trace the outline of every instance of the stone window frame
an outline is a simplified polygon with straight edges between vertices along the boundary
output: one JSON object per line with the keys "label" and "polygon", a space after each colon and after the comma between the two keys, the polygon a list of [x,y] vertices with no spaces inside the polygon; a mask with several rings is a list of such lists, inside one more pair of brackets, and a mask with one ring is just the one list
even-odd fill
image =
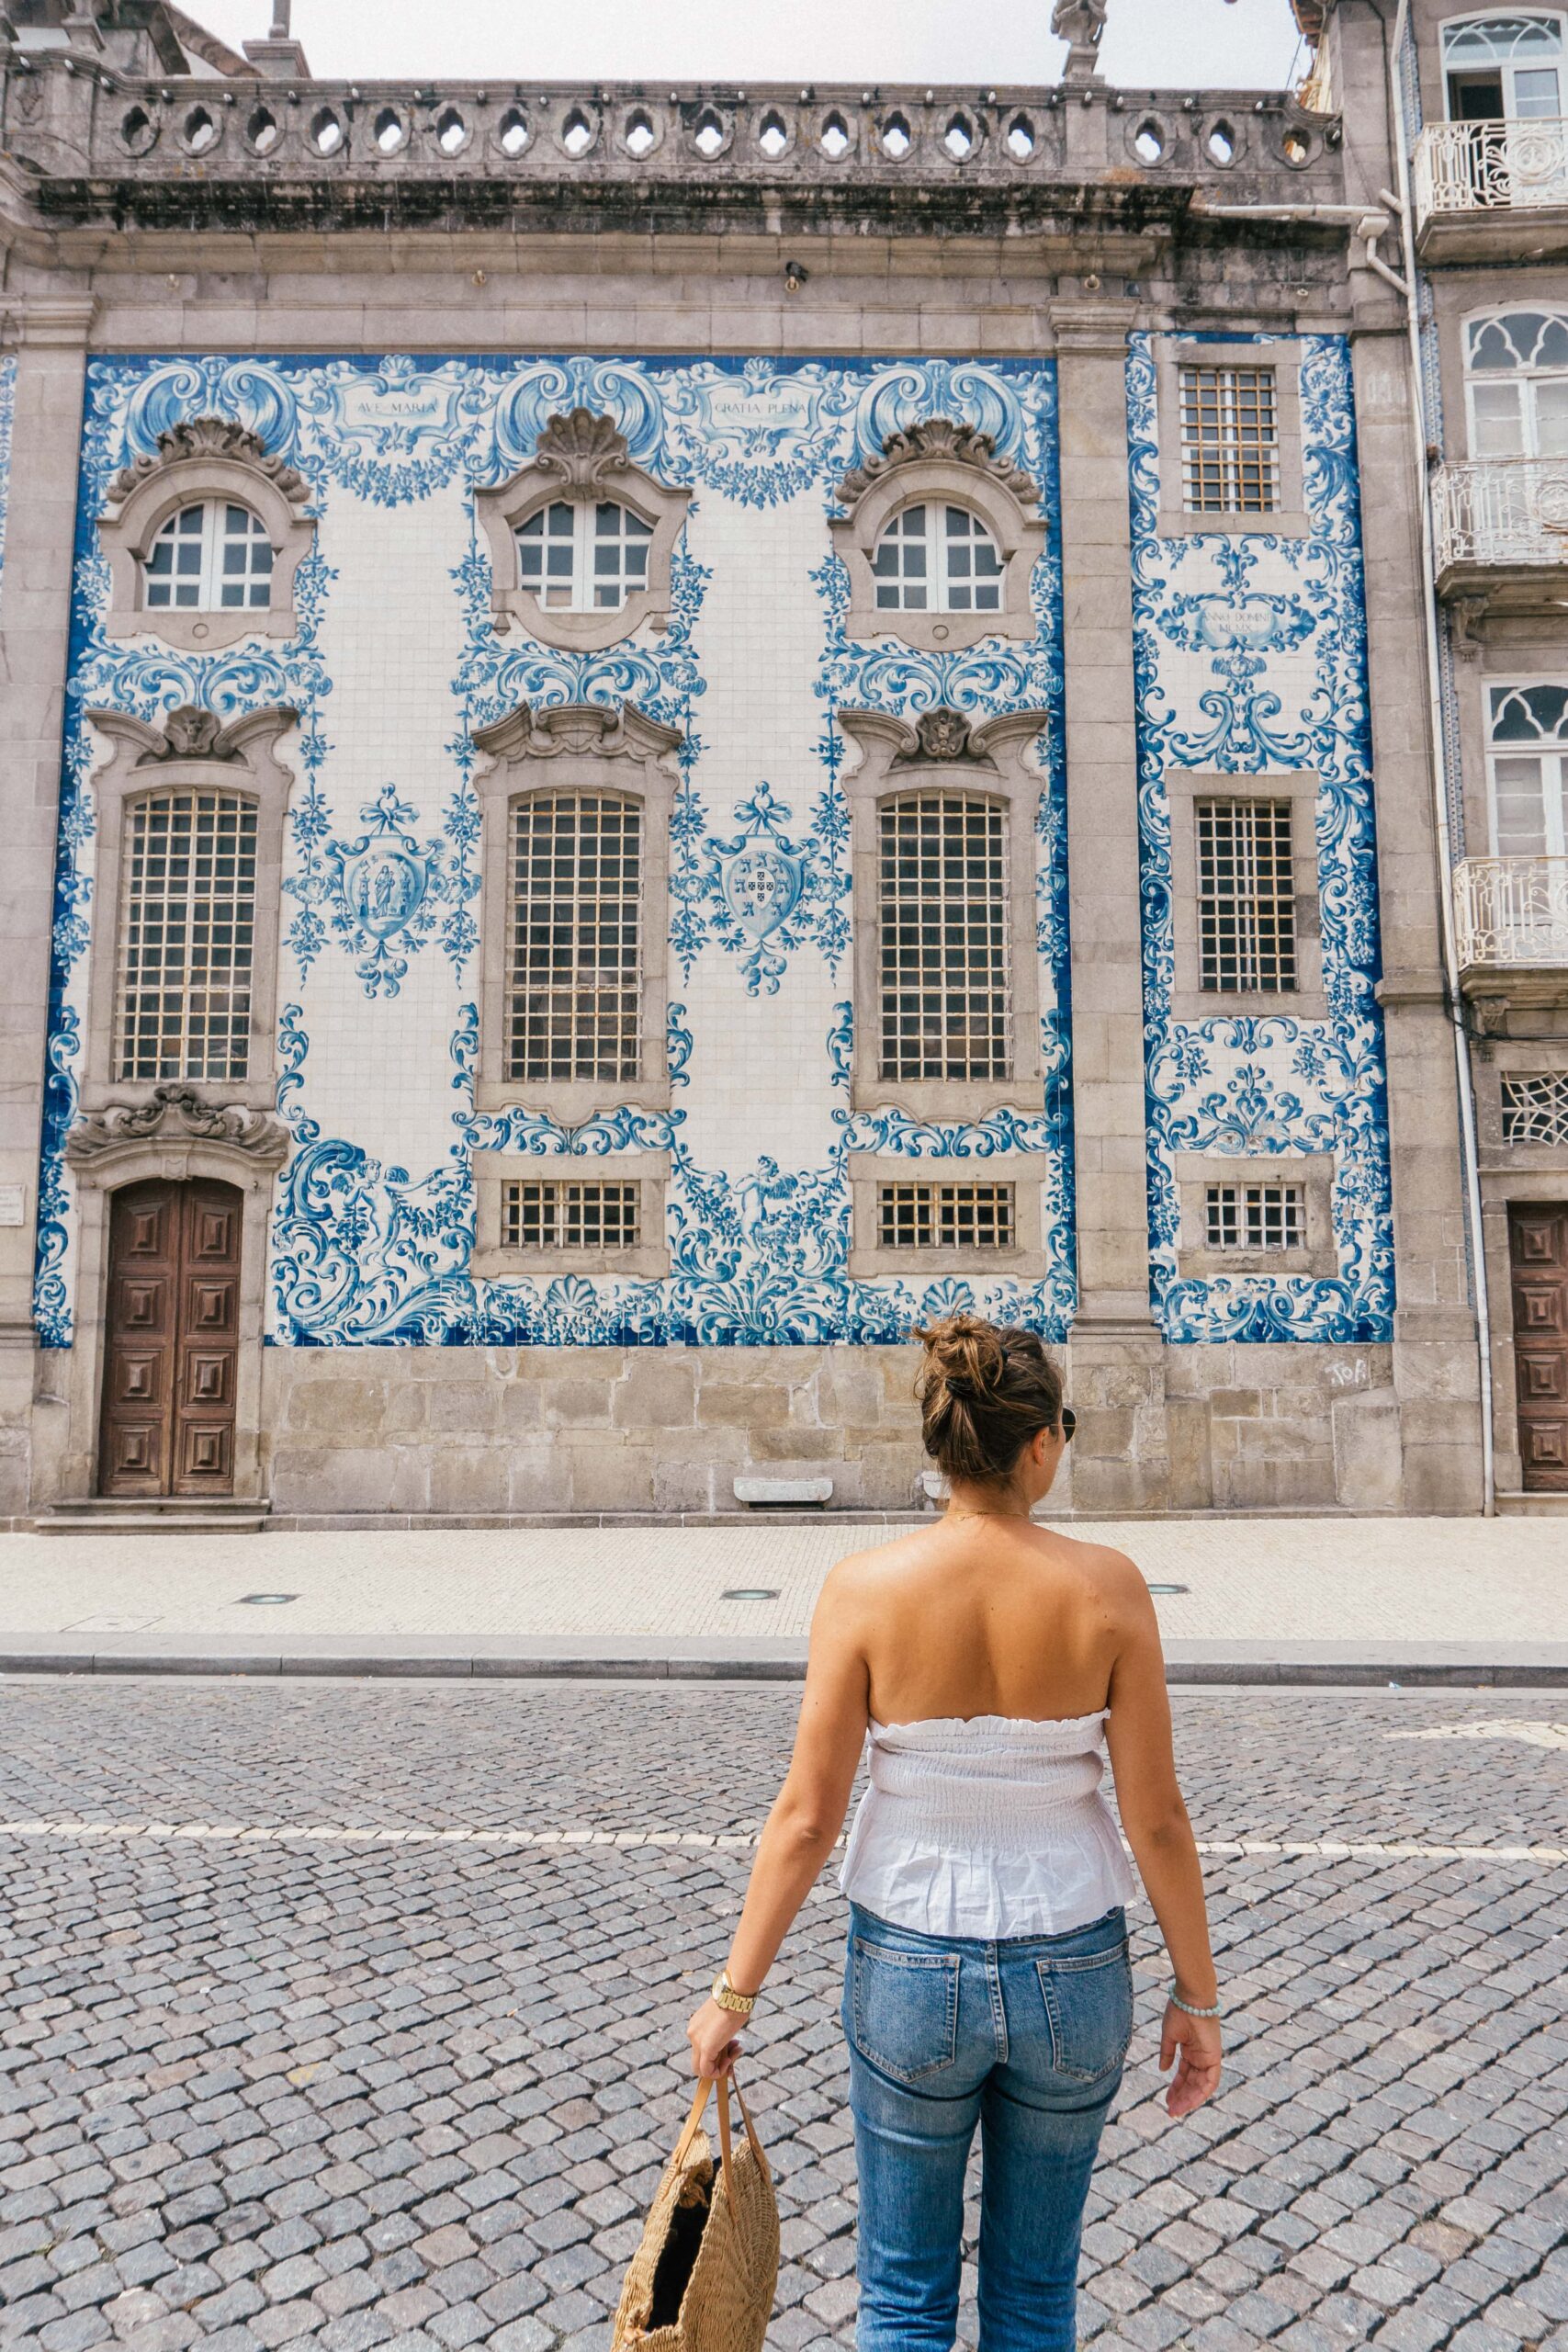
{"label": "stone window frame", "polygon": [[85,1496],[98,1492],[99,1431],[108,1311],[110,1225],[114,1194],[150,1179],[180,1182],[207,1178],[235,1187],[242,1198],[232,1498],[240,1502],[265,1497],[267,1460],[263,1436],[263,1374],[269,1241],[275,1182],[293,1146],[288,1131],[276,1118],[262,1111],[210,1104],[189,1085],[165,1081],[139,1102],[121,1091],[103,1111],[79,1117],[64,1142],[78,1216],[75,1335],[65,1374],[66,1441],[62,1493]]}
{"label": "stone window frame", "polygon": [[[1301,391],[1303,348],[1299,337],[1267,342],[1204,341],[1169,334],[1159,341],[1156,356],[1160,483],[1157,530],[1160,537],[1248,534],[1297,539],[1310,536],[1313,522],[1305,510]],[[1275,376],[1279,507],[1266,512],[1189,512],[1185,504],[1184,454],[1181,428],[1180,370],[1186,366],[1272,368]]]}
{"label": "stone window frame", "polygon": [[[1321,879],[1315,808],[1322,781],[1316,770],[1262,775],[1167,770],[1165,781],[1170,823],[1170,887],[1174,951],[1171,1018],[1191,1023],[1240,1017],[1326,1020],[1329,1012],[1323,967]],[[1291,806],[1296,927],[1297,987],[1291,990],[1207,990],[1201,985],[1196,801],[1208,798],[1287,801]]]}
{"label": "stone window frame", "polygon": [[[855,768],[840,779],[851,819],[854,1013],[850,1104],[856,1110],[892,1105],[918,1117],[973,1122],[1003,1106],[1037,1105],[1043,1081],[1041,960],[1038,941],[1038,805],[1050,782],[1044,770],[1027,764],[1028,747],[1051,727],[1051,714],[1040,708],[1008,714],[976,726],[955,710],[927,711],[914,726],[882,712],[840,708],[837,722],[863,754]],[[1005,1079],[912,1080],[880,1076],[879,816],[884,804],[925,788],[956,792],[1005,803],[1008,823],[1011,1073]]]}
{"label": "stone window frame", "polygon": [[[583,407],[548,418],[537,439],[536,455],[503,484],[474,490],[474,516],[489,548],[493,625],[502,633],[514,628],[536,641],[569,650],[602,650],[621,642],[647,623],[657,628],[668,626],[672,602],[672,561],[692,495],[691,488],[663,483],[631,461],[627,441],[611,418]],[[610,500],[627,507],[652,529],[647,583],[611,611],[570,612],[547,609],[522,585],[514,535],[535,514],[562,500],[574,504]]]}
{"label": "stone window frame", "polygon": [[[667,1034],[670,981],[669,885],[671,821],[681,782],[674,758],[684,739],[679,730],[650,719],[631,705],[573,704],[536,710],[526,704],[472,737],[485,762],[474,779],[482,811],[480,1047],[475,1105],[483,1112],[518,1106],[539,1110],[563,1125],[574,1126],[601,1111],[628,1103],[649,1109],[667,1108],[671,1098]],[[517,801],[534,792],[602,791],[637,799],[642,808],[641,999],[638,1075],[634,1080],[512,1079],[503,1075],[511,923],[511,811]]]}
{"label": "stone window frame", "polygon": [[[1180,1215],[1178,1245],[1179,1280],[1211,1280],[1225,1274],[1306,1274],[1317,1279],[1334,1278],[1340,1272],[1333,1216],[1334,1154],[1326,1153],[1228,1154],[1178,1151],[1172,1157]],[[1212,1249],[1207,1240],[1207,1190],[1211,1185],[1263,1182],[1300,1186],[1305,1194],[1306,1242],[1301,1250]]]}
{"label": "stone window frame", "polygon": [[1502,1082],[1504,1075],[1561,1074],[1568,1080],[1568,1039],[1543,1037],[1488,1039],[1485,1057],[1473,1057],[1479,1150],[1482,1175],[1517,1188],[1540,1176],[1568,1174],[1568,1144],[1533,1142],[1506,1143],[1503,1136]]}
{"label": "stone window frame", "polygon": [[[185,707],[167,714],[160,729],[121,711],[91,707],[86,718],[113,748],[111,758],[92,777],[97,831],[86,1050],[80,1098],[85,1110],[151,1099],[160,1084],[179,1083],[201,1101],[269,1109],[276,1100],[277,975],[285,827],[295,773],[280,763],[276,746],[299,716],[292,707],[266,707],[221,727],[211,712]],[[123,899],[126,815],[129,805],[142,796],[181,789],[237,791],[254,801],[257,817],[248,1069],[245,1080],[119,1080],[112,1070]]]}
{"label": "stone window frame", "polygon": [[[829,521],[829,537],[850,580],[850,605],[843,626],[853,642],[890,638],[923,650],[968,648],[989,638],[1032,639],[1041,627],[1031,597],[1033,571],[1048,542],[1044,517],[1025,511],[1041,501],[1041,486],[1027,471],[997,456],[990,435],[942,417],[924,420],[886,438],[881,455],[869,458],[840,481],[834,495],[849,512]],[[1003,566],[999,611],[988,613],[917,612],[878,608],[873,563],[881,536],[897,515],[911,505],[934,502],[960,504],[980,518],[998,547]]]}
{"label": "stone window frame", "polygon": [[[994,1272],[1028,1282],[1044,1275],[1043,1188],[1050,1173],[1044,1154],[1025,1153],[938,1159],[879,1151],[850,1152],[845,1160],[852,1204],[852,1235],[848,1266],[850,1279],[896,1275],[910,1281],[939,1274]],[[1013,1244],[1005,1250],[974,1246],[908,1250],[882,1245],[877,1193],[888,1182],[940,1183],[945,1182],[1010,1184],[1013,1187]]]}
{"label": "stone window frame", "polygon": [[[103,622],[106,636],[114,642],[148,635],[176,650],[207,652],[254,637],[289,639],[298,632],[294,591],[299,566],[314,544],[317,524],[309,509],[311,487],[294,467],[271,453],[260,437],[237,423],[200,416],[160,435],[156,452],[140,458],[115,477],[97,523],[98,541],[110,568],[110,602]],[[145,608],[143,564],[161,528],[182,509],[210,500],[230,501],[245,506],[260,519],[275,549],[269,606],[209,611]]]}
{"label": "stone window frame", "polygon": [[[476,1280],[621,1274],[647,1279],[667,1276],[671,1269],[666,1214],[671,1156],[663,1150],[562,1156],[496,1148],[476,1150],[472,1161],[476,1197],[476,1237],[469,1270]],[[641,1239],[635,1248],[610,1250],[513,1250],[501,1240],[502,1193],[506,1182],[637,1182],[641,1189],[639,1206]]]}

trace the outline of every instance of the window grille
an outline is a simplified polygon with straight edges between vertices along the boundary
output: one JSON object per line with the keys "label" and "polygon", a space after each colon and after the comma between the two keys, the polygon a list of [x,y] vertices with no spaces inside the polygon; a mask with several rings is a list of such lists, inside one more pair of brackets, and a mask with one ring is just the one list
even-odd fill
{"label": "window grille", "polygon": [[647,587],[653,528],[633,511],[615,502],[557,502],[530,516],[515,532],[520,582],[547,609],[582,612],[620,609],[633,592]]}
{"label": "window grille", "polygon": [[210,500],[186,507],[167,521],[155,536],[143,565],[145,608],[151,610],[264,610],[270,607],[274,551],[264,524],[243,505],[227,500]]}
{"label": "window grille", "polygon": [[1280,1183],[1224,1183],[1206,1187],[1207,1245],[1213,1250],[1291,1250],[1305,1246],[1305,1193],[1301,1186]]}
{"label": "window grille", "polygon": [[890,1079],[968,1080],[1005,1078],[1010,1074],[1007,812],[1002,803],[940,791],[900,797],[880,809],[880,1076]]}
{"label": "window grille", "polygon": [[1279,458],[1276,379],[1273,368],[1197,365],[1180,368],[1180,401],[1185,501],[1188,512],[1245,513],[1275,511],[1279,503]]}
{"label": "window grille", "polygon": [[1288,991],[1297,986],[1296,937],[1292,805],[1283,799],[1249,800],[1204,799],[1196,804],[1199,880],[1200,983],[1203,990]]}
{"label": "window grille", "polygon": [[1014,1201],[1011,1184],[886,1182],[877,1188],[880,1246],[901,1250],[950,1249],[1010,1249],[1014,1239]]}
{"label": "window grille", "polygon": [[639,1187],[638,1183],[565,1181],[517,1182],[503,1183],[501,1201],[501,1237],[502,1248],[520,1250],[579,1250],[601,1252],[637,1248],[640,1238]]}
{"label": "window grille", "polygon": [[1504,1144],[1542,1144],[1557,1146],[1568,1144],[1568,1072],[1506,1073],[1501,1078],[1502,1127]]}
{"label": "window grille", "polygon": [[234,794],[186,790],[153,794],[127,806],[114,1054],[115,1074],[121,1080],[242,1080],[247,1077],[254,917],[257,819],[254,804]]}
{"label": "window grille", "polygon": [[978,518],[963,506],[921,503],[906,509],[892,520],[878,543],[872,566],[877,609],[964,613],[1000,611],[1004,567],[996,543]]}
{"label": "window grille", "polygon": [[639,1075],[641,809],[633,799],[592,792],[529,795],[514,803],[506,1076],[522,1080],[635,1080]]}

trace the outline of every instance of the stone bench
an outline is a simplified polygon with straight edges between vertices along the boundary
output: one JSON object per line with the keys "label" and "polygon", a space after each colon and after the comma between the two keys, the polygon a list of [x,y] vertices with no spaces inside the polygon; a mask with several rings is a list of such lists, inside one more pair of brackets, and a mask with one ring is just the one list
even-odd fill
{"label": "stone bench", "polygon": [[830,1500],[834,1492],[832,1478],[823,1476],[803,1477],[753,1476],[737,1476],[732,1482],[735,1499],[748,1509],[823,1509]]}

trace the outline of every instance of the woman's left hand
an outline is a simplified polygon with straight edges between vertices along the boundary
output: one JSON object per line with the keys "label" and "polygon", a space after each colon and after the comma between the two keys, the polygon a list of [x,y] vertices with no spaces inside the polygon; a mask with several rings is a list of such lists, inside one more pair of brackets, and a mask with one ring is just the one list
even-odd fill
{"label": "woman's left hand", "polygon": [[736,2017],[709,1997],[694,2014],[688,2025],[687,2033],[696,2075],[703,2079],[728,2075],[741,2046],[735,2033]]}

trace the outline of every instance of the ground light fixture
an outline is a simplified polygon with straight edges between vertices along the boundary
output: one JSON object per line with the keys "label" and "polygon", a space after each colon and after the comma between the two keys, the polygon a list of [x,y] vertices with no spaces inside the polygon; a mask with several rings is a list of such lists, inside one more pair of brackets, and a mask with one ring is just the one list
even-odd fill
{"label": "ground light fixture", "polygon": [[288,1604],[296,1600],[299,1595],[292,1593],[263,1592],[242,1596],[235,1605],[273,1606]]}
{"label": "ground light fixture", "polygon": [[1186,1594],[1191,1589],[1188,1585],[1175,1582],[1150,1582],[1147,1589],[1152,1596],[1171,1596]]}
{"label": "ground light fixture", "polygon": [[735,1601],[754,1601],[770,1600],[780,1597],[777,1589],[753,1588],[736,1588],[724,1590],[721,1595],[724,1600]]}

